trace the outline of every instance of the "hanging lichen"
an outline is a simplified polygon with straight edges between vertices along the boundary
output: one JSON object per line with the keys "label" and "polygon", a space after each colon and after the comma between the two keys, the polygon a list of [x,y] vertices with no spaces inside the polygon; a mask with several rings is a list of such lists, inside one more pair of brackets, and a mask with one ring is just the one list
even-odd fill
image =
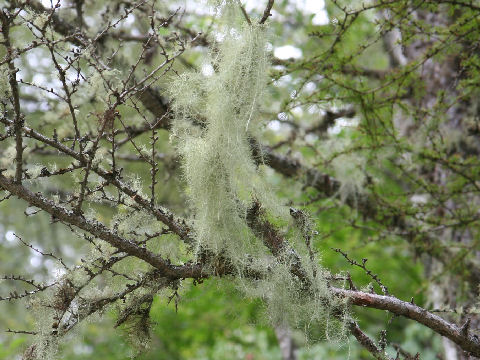
{"label": "hanging lichen", "polygon": [[[184,162],[184,172],[191,201],[196,213],[195,228],[199,246],[206,247],[217,253],[227,251],[233,254],[243,253],[250,245],[246,239],[254,240],[245,222],[246,210],[253,197],[266,198],[262,183],[251,155],[249,139],[258,129],[257,111],[265,90],[267,69],[266,36],[263,26],[245,26],[239,29],[226,26],[222,33],[223,41],[219,46],[218,53],[212,52],[210,62],[216,71],[210,76],[194,73],[183,74],[174,84],[171,89],[176,117],[174,124],[174,136],[179,137],[178,148]],[[201,125],[192,127],[192,123]],[[225,7],[233,5],[228,3]]]}
{"label": "hanging lichen", "polygon": [[[247,24],[237,26],[239,17],[239,5],[236,1],[216,2],[222,25],[216,39],[222,39],[212,50],[207,62],[215,71],[204,74],[197,72],[188,72],[181,75],[174,81],[170,89],[175,117],[173,124],[173,137],[183,161],[183,169],[189,198],[195,214],[194,229],[197,242],[197,257],[204,248],[215,254],[225,255],[238,267],[239,275],[246,265],[263,273],[263,280],[252,280],[241,276],[237,283],[247,296],[263,298],[266,302],[268,317],[273,325],[288,324],[308,330],[311,324],[325,324],[324,331],[329,337],[329,322],[337,324],[333,333],[342,337],[344,333],[343,321],[337,316],[344,313],[345,306],[333,302],[329,294],[324,272],[314,262],[309,239],[306,245],[302,229],[292,232],[291,246],[297,247],[293,252],[304,268],[305,279],[301,280],[291,273],[292,265],[289,255],[269,256],[265,246],[249,227],[247,213],[253,202],[262,204],[263,217],[277,217],[288,213],[288,207],[280,206],[268,190],[252,156],[251,141],[260,131],[259,109],[265,97],[268,72],[267,36],[264,25]],[[310,283],[310,288],[305,295],[305,283]],[[334,307],[337,317],[330,316]]]}

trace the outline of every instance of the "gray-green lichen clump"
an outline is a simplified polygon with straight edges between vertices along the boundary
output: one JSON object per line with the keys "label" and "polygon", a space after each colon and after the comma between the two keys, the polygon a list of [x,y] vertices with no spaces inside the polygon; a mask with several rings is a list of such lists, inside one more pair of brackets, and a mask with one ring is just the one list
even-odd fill
{"label": "gray-green lichen clump", "polygon": [[219,46],[218,53],[212,52],[210,62],[215,70],[210,76],[205,76],[200,73],[189,73],[181,75],[171,88],[171,93],[174,99],[173,109],[176,115],[174,126],[174,136],[177,140],[178,148],[184,163],[184,172],[192,204],[195,210],[195,228],[199,246],[207,247],[217,253],[222,251],[245,252],[246,239],[252,238],[245,221],[246,210],[254,195],[261,199],[266,198],[262,182],[251,155],[249,139],[258,129],[258,120],[257,111],[265,89],[268,66],[265,29],[261,26],[245,26],[238,28],[226,26],[222,33],[224,38]]}
{"label": "gray-green lichen clump", "polygon": [[[344,336],[345,306],[336,303],[329,294],[325,273],[309,256],[301,231],[291,231],[290,246],[295,246],[294,255],[303,263],[305,279],[301,281],[291,273],[292,264],[290,255],[269,256],[261,239],[257,238],[248,226],[247,212],[254,202],[262,204],[265,217],[286,216],[287,208],[278,204],[268,190],[252,156],[250,139],[260,131],[259,109],[265,96],[268,78],[269,58],[267,50],[267,30],[264,25],[249,24],[237,25],[241,16],[238,2],[228,1],[220,4],[218,8],[224,25],[216,36],[221,39],[211,50],[206,63],[211,65],[214,70],[209,75],[198,72],[188,72],[181,75],[172,82],[169,93],[173,99],[174,120],[172,137],[183,160],[183,168],[189,199],[194,210],[194,229],[197,242],[197,257],[204,248],[214,254],[226,256],[238,270],[239,277],[237,283],[247,296],[264,298],[267,306],[267,315],[273,324],[302,327],[306,329],[313,324],[323,326],[323,333],[338,338]],[[248,267],[264,274],[262,280],[252,280],[242,276],[242,269]],[[299,292],[305,292],[302,282],[311,284],[307,296]]]}

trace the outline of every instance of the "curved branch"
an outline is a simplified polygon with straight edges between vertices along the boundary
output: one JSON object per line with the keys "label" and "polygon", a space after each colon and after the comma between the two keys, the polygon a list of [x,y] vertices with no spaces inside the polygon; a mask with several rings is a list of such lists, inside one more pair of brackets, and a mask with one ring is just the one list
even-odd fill
{"label": "curved branch", "polygon": [[408,318],[424,325],[441,335],[446,337],[454,342],[464,350],[479,358],[480,356],[480,341],[478,337],[470,332],[467,327],[460,327],[445,320],[439,316],[429,312],[425,309],[416,305],[413,303],[400,300],[394,297],[349,290],[332,287],[331,290],[333,294],[342,298],[348,298],[351,305],[378,309],[382,310],[386,310],[394,314]]}
{"label": "curved branch", "polygon": [[[74,225],[109,243],[121,251],[125,252],[150,264],[162,272],[162,276],[170,279],[191,278],[204,278],[209,276],[202,272],[203,267],[199,264],[187,265],[172,265],[161,257],[139,246],[133,242],[123,238],[112,232],[102,224],[93,220],[88,220],[72,211],[57,205],[39,194],[35,193],[0,174],[0,187],[36,207],[40,208],[61,221]],[[475,356],[480,356],[480,342],[477,336],[471,334],[468,327],[460,327],[445,320],[412,303],[403,301],[391,296],[386,296],[332,287],[330,289],[333,294],[341,298],[347,298],[351,305],[386,310],[394,314],[404,316],[428,327],[437,333],[450,339],[462,348]],[[229,270],[225,268],[225,272],[217,272],[216,275],[224,275]],[[276,246],[271,244],[273,250]],[[302,276],[297,271],[297,276]]]}
{"label": "curved branch", "polygon": [[[478,357],[480,354],[480,341],[478,337],[470,332],[467,325],[460,327],[445,320],[437,315],[433,314],[411,302],[406,302],[398,299],[392,296],[386,296],[351,290],[347,290],[335,287],[330,287],[332,294],[348,301],[352,305],[385,310],[397,315],[404,316],[428,327],[437,333],[450,339],[464,350],[473,354]],[[260,205],[257,201],[247,212],[247,222],[256,235],[263,239],[265,244],[271,251],[275,257],[280,258],[285,253],[289,255],[289,260],[291,264],[290,272],[299,278],[302,283],[308,287],[309,281],[303,268],[299,257],[273,225],[266,220],[261,220],[261,210]],[[373,349],[371,340],[365,338],[358,332],[356,328],[350,329],[355,334],[361,337],[363,342]]]}
{"label": "curved branch", "polygon": [[40,208],[54,217],[64,222],[75,226],[110,244],[119,250],[144,261],[163,272],[162,276],[170,279],[189,278],[200,278],[204,277],[201,266],[197,264],[189,265],[171,265],[168,261],[127,239],[121,237],[113,232],[100,222],[91,219],[87,219],[83,216],[56,204],[41,195],[42,194],[32,192],[22,185],[18,184],[6,177],[0,174],[0,187],[7,191],[24,200],[31,205]]}

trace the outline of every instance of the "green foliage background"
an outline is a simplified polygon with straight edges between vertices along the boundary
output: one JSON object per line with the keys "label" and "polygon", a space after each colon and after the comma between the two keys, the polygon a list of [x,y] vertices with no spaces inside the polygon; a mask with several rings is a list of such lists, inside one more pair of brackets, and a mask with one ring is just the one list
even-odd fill
{"label": "green foliage background", "polygon": [[[300,155],[305,163],[320,168],[325,164],[332,165],[325,170],[344,182],[338,197],[346,197],[356,192],[361,197],[364,172],[377,175],[379,181],[372,185],[377,193],[405,212],[412,210],[404,197],[397,199],[394,194],[403,190],[398,182],[379,173],[378,168],[395,173],[396,169],[388,157],[390,146],[386,134],[393,121],[389,106],[377,108],[375,93],[359,100],[361,90],[367,90],[377,84],[335,73],[343,66],[350,65],[382,71],[388,67],[388,58],[381,44],[376,41],[357,57],[358,47],[375,39],[378,29],[372,12],[364,12],[343,35],[341,45],[327,57],[324,52],[333,44],[328,36],[319,38],[311,34],[326,34],[336,29],[335,22],[318,26],[311,25],[312,16],[286,0],[275,2],[275,12],[271,24],[272,49],[290,44],[301,50],[303,58],[287,75],[282,67],[274,66],[271,70],[268,94],[262,119],[266,123],[279,120],[278,112],[292,123],[303,125],[318,122],[319,113],[328,107],[340,107],[350,102],[362,104],[366,117],[365,122],[383,120],[368,129],[373,132],[365,136],[365,124],[347,126],[325,137],[318,137],[309,142],[298,141],[290,148],[281,151]],[[280,352],[274,332],[265,319],[263,303],[258,299],[245,299],[227,279],[212,279],[196,285],[186,281],[178,291],[178,310],[166,291],[156,298],[151,311],[153,323],[151,349],[137,358],[142,360],[165,359],[280,359]],[[302,187],[298,182],[265,170],[266,181],[284,203],[308,211],[319,234],[314,244],[322,265],[334,274],[350,272],[356,284],[368,290],[371,281],[362,270],[350,267],[342,256],[330,249],[342,248],[354,259],[368,258],[368,266],[388,286],[391,293],[404,301],[413,298],[420,306],[429,306],[424,294],[429,284],[422,263],[410,246],[398,236],[389,233],[388,225],[362,218],[355,210],[332,199],[314,200],[318,191]],[[47,251],[61,254],[69,265],[78,264],[81,258],[89,253],[89,247],[81,241],[68,241],[72,232],[58,224],[51,224],[45,213],[26,218],[23,213],[28,210],[23,202],[14,199],[0,203],[0,273],[19,273],[45,281],[56,268],[54,261],[47,262],[37,257],[12,237],[12,232]],[[98,322],[89,322],[76,331],[63,346],[63,359],[127,359],[138,354],[129,346],[127,333],[113,330],[114,311]],[[413,353],[420,351],[423,359],[434,359],[440,350],[440,339],[424,327],[381,311],[357,309],[353,314],[367,333],[378,338],[380,331],[386,328],[388,342],[401,344],[403,348]],[[299,359],[369,359],[368,353],[352,340],[339,344],[329,342],[307,343],[301,331],[296,331],[294,337],[300,349]],[[189,210],[185,208],[186,198],[182,191],[185,185],[180,172],[178,161],[174,160],[160,164],[160,173],[164,180],[157,193],[157,200],[180,215],[189,215]],[[23,311],[28,302],[9,303],[1,302],[0,307],[0,328],[31,329],[36,315]],[[0,359],[15,359],[30,341],[28,336],[0,333]],[[324,74],[333,78],[332,82],[310,94],[305,89],[319,63],[331,72]],[[106,224],[115,216],[130,216],[125,209],[114,210],[92,204],[91,211]],[[35,111],[29,114],[26,122],[39,123],[66,110],[51,100],[51,112]],[[185,25],[195,31],[206,31],[212,20],[212,16],[186,16]],[[158,150],[171,160],[176,156],[167,132],[159,132]],[[191,48],[184,57],[187,62],[201,69],[206,49]],[[261,131],[262,140],[271,144],[284,140],[285,133],[266,126]],[[24,79],[29,81],[40,72],[50,81],[53,76],[46,70],[27,66],[30,59],[24,58]],[[125,163],[125,172],[147,179],[149,169],[145,164]],[[91,18],[108,2],[86,0]],[[327,0],[326,7],[330,21],[342,16],[339,9]],[[84,102],[82,112],[96,111],[102,108],[101,101]],[[28,32],[20,27],[15,29],[14,35],[20,43],[29,41]],[[59,157],[41,158],[42,162],[55,162],[59,167],[66,166]],[[56,118],[45,126],[68,132],[58,124],[63,120]],[[160,80],[158,86],[164,90],[171,79],[167,76]],[[121,109],[124,119],[135,113],[127,107]],[[84,127],[95,127],[94,119],[84,119]],[[465,185],[461,182],[450,184],[452,191]],[[466,89],[477,86],[467,79],[463,85]],[[177,61],[174,70],[181,72],[186,69]],[[259,17],[261,10],[251,10],[251,18]],[[400,142],[406,149],[413,145],[403,138]],[[407,77],[403,79],[402,87],[415,80]],[[1,288],[9,289],[12,284],[4,280]],[[139,144],[147,146],[149,138],[139,139]],[[208,5],[190,5],[196,11]],[[172,1],[167,7],[173,9],[180,4]],[[414,89],[416,96],[421,97],[422,89]],[[128,151],[134,152],[133,146],[125,145]],[[4,56],[4,49],[0,46],[0,57]],[[7,149],[1,144],[0,153]],[[392,79],[393,87],[400,86]],[[478,79],[478,72],[471,77]]]}

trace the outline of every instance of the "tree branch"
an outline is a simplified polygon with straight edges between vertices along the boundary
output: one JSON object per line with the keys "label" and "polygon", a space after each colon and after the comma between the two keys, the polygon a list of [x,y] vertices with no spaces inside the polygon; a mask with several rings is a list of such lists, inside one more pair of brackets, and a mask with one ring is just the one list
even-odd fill
{"label": "tree branch", "polygon": [[271,15],[271,13],[270,12],[273,6],[274,2],[274,0],[268,0],[268,2],[263,14],[262,18],[260,19],[259,24],[264,24],[266,21]]}
{"label": "tree branch", "polygon": [[0,174],[0,187],[7,191],[24,200],[30,205],[38,207],[56,218],[64,222],[75,226],[107,242],[119,250],[144,261],[163,272],[162,276],[170,279],[189,278],[203,278],[204,275],[202,271],[203,267],[197,264],[180,266],[172,265],[160,256],[155,254],[127,239],[121,237],[113,232],[100,222],[93,220],[87,219],[81,215],[76,214],[72,211],[58,205],[42,196],[41,194],[32,192],[23,186],[15,182]]}
{"label": "tree branch", "polygon": [[16,78],[17,69],[14,64],[14,54],[15,50],[12,46],[10,39],[10,27],[14,19],[5,13],[3,9],[0,9],[0,21],[2,26],[1,30],[4,40],[4,44],[7,51],[7,61],[9,72],[9,83],[12,94],[12,103],[15,115],[13,127],[15,137],[16,149],[15,164],[16,162],[15,179],[15,183],[21,183],[23,174],[23,151],[24,149],[22,135],[22,128],[24,120],[23,115],[21,114],[19,94],[18,84]]}
{"label": "tree branch", "polygon": [[409,302],[403,301],[391,296],[380,295],[331,287],[332,293],[342,298],[348,298],[351,305],[385,310],[397,315],[403,316],[426,326],[437,333],[450,339],[464,350],[479,358],[480,356],[480,343],[479,338],[470,331],[462,331],[462,328],[445,320],[437,315],[430,313],[427,310]]}
{"label": "tree branch", "polygon": [[[158,255],[138,246],[134,243],[117,235],[100,223],[93,220],[88,220],[72,211],[59,206],[40,195],[34,193],[0,174],[0,187],[31,204],[45,211],[54,217],[62,221],[75,226],[107,242],[121,251],[145,261],[161,271],[161,276],[170,279],[192,278],[196,279],[207,278],[209,274],[204,273],[202,264],[182,265],[172,265]],[[347,298],[351,305],[386,310],[394,314],[406,317],[424,325],[453,341],[463,349],[476,356],[480,356],[480,342],[477,336],[473,335],[470,330],[450,323],[438,316],[412,303],[403,301],[391,296],[385,296],[357,291],[347,290],[330,286],[330,291],[336,296],[343,299]],[[272,251],[278,251],[287,245],[281,243],[282,239],[277,236],[271,244]],[[223,271],[216,272],[217,276],[229,273],[229,268],[224,266]],[[301,278],[303,274],[293,265],[292,272]],[[265,234],[274,234],[269,227]],[[263,227],[262,223],[258,223],[256,226]]]}
{"label": "tree branch", "polygon": [[385,352],[381,351],[372,339],[362,331],[356,322],[350,321],[348,325],[351,332],[355,337],[360,344],[371,353],[374,358],[378,360],[386,360],[391,359],[386,356]]}

